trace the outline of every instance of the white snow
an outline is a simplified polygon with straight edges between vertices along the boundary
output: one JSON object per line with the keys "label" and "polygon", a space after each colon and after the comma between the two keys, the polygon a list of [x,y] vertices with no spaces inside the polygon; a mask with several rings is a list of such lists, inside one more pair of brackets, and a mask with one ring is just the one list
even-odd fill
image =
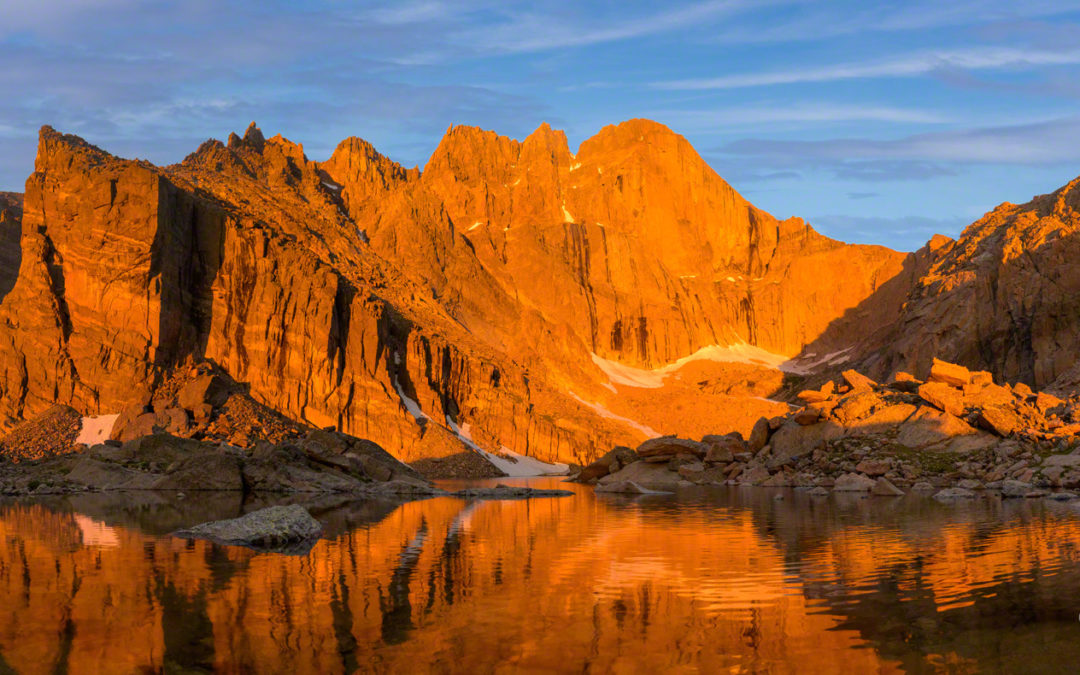
{"label": "white snow", "polygon": [[812,353],[806,354],[803,358],[791,361],[793,365],[805,373],[813,370],[823,365],[832,365],[849,360],[852,356],[848,353],[855,347],[848,347],[848,348],[827,354],[821,357],[816,357],[816,354]]}
{"label": "white snow", "polygon": [[512,185],[512,186],[516,186],[521,183],[521,178],[517,178]]}
{"label": "white snow", "polygon": [[477,221],[465,231],[470,232],[476,229],[482,225],[482,221]]}
{"label": "white snow", "polygon": [[417,401],[406,395],[396,377],[393,380],[393,384],[398,394],[401,401],[407,410],[414,418],[418,422],[425,419],[429,419],[428,415],[424,413]]}
{"label": "white snow", "polygon": [[564,223],[573,223],[575,222],[574,218],[566,208],[565,201],[562,204],[562,210],[564,218]]}
{"label": "white snow", "polygon": [[326,181],[322,181],[322,184],[329,189],[337,191],[342,189],[342,187]]}
{"label": "white snow", "polygon": [[[642,388],[658,388],[663,386],[665,378],[692,361],[710,361],[724,363],[741,363],[771,368],[794,374],[806,375],[812,368],[824,362],[819,360],[809,364],[795,361],[784,355],[776,354],[744,342],[727,345],[713,345],[704,347],[692,354],[657,369],[645,369],[633,367],[592,354],[592,360],[608,377],[611,383]],[[829,357],[837,357],[838,353]]]}
{"label": "white snow", "polygon": [[680,275],[679,278],[682,279],[690,279],[697,278],[697,275],[696,275],[690,274],[692,275]]}
{"label": "white snow", "polygon": [[559,463],[546,463],[531,457],[519,454],[502,447],[500,451],[508,457],[501,457],[482,448],[473,440],[471,433],[471,425],[465,424],[459,427],[447,414],[446,419],[447,425],[458,437],[464,443],[510,477],[536,476],[553,474],[559,475],[568,473],[568,465]]}
{"label": "white snow", "polygon": [[108,439],[119,414],[112,414],[93,417],[83,417],[81,423],[81,428],[75,443],[91,446],[101,443]]}
{"label": "white snow", "polygon": [[570,166],[569,171],[574,171],[582,166],[581,165],[580,163],[575,163]]}
{"label": "white snow", "polygon": [[622,422],[640,431],[649,438],[655,438],[662,435],[654,429],[636,421],[616,414],[598,403],[588,401],[576,395],[576,394],[570,390],[569,395],[582,404],[594,411],[602,417]]}

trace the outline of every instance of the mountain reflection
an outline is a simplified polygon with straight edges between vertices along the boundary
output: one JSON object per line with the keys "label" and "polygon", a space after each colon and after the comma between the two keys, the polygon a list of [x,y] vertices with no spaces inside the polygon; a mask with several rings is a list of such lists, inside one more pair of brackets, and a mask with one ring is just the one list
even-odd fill
{"label": "mountain reflection", "polygon": [[787,491],[782,501],[763,489],[721,490],[674,497],[627,498],[598,496],[583,488],[575,498],[517,501],[322,502],[307,505],[328,527],[328,534],[307,556],[283,556],[172,538],[166,532],[202,519],[233,516],[264,504],[183,504],[163,499],[142,505],[102,498],[0,505],[0,652],[0,672],[491,672],[503,670],[622,672],[680,671],[877,672],[1058,671],[1080,660],[1080,625],[1075,590],[1080,579],[1080,520],[1065,506],[1026,501],[942,505],[927,499],[817,499]]}

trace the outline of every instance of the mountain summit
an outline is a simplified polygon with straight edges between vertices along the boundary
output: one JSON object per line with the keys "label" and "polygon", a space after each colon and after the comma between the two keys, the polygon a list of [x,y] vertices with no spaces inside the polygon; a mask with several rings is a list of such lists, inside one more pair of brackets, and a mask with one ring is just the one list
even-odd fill
{"label": "mountain summit", "polygon": [[[934,241],[915,255],[830,240],[797,218],[780,221],[749,203],[709,167],[683,137],[648,119],[605,127],[571,154],[564,133],[543,125],[521,142],[473,127],[450,127],[422,172],[400,166],[357,137],[344,140],[325,163],[309,160],[301,146],[279,136],[266,138],[256,124],[222,142],[209,140],[181,163],[166,168],[118,158],[76,137],[44,127],[24,198],[3,196],[0,225],[8,235],[21,223],[21,237],[0,237],[3,260],[22,260],[0,304],[0,419],[6,428],[61,402],[86,415],[115,414],[165,392],[172,377],[194,364],[209,362],[246,387],[253,400],[302,425],[328,427],[372,439],[406,461],[482,451],[586,463],[604,449],[650,436],[728,427],[746,432],[758,416],[787,408],[765,398],[781,390],[784,377],[859,359],[883,369],[900,364],[921,367],[928,354],[979,362],[1001,374],[1046,382],[1066,370],[1050,346],[1075,297],[1031,282],[1064,259],[1076,208],[1073,188],[1025,207],[1001,207],[954,242]],[[938,312],[974,302],[996,308],[976,332],[932,330]],[[1022,311],[1034,318],[1030,347],[1008,347],[995,338],[993,327]]]}

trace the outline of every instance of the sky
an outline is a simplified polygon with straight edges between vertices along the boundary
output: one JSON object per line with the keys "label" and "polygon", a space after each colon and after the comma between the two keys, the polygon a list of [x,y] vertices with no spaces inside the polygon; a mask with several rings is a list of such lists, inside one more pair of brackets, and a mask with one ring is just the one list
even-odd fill
{"label": "sky", "polygon": [[323,160],[347,136],[361,136],[397,162],[424,166],[449,124],[471,124],[521,139],[545,121],[566,131],[572,149],[606,125],[636,117],[656,119],[686,137],[711,166],[749,200],[779,217],[802,216],[824,235],[912,251],[937,232],[952,236],[1003,200],[1018,203],[1059,188],[1080,173],[1080,0],[910,0],[899,2],[796,0],[753,0],[554,2],[400,0],[396,2],[163,0],[40,0],[0,2],[0,190],[19,191],[33,167],[37,130],[43,123],[80,136],[116,154],[166,164],[177,162],[208,138],[222,138],[256,120],[267,136],[278,133],[303,144],[310,159]]}

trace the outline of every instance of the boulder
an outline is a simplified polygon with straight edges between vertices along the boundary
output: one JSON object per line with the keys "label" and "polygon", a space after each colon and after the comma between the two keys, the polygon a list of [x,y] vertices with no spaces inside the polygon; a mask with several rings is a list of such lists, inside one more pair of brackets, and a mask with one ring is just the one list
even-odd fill
{"label": "boulder", "polygon": [[917,391],[920,398],[935,407],[954,416],[961,416],[965,409],[963,393],[951,385],[941,382],[929,382],[920,386]]}
{"label": "boulder", "polygon": [[722,435],[705,435],[701,441],[709,448],[704,458],[707,463],[728,463],[733,461],[735,454],[747,451],[747,444],[738,433]]}
{"label": "boulder", "polygon": [[221,544],[246,546],[260,548],[276,548],[315,540],[322,534],[322,525],[300,505],[273,506],[255,511],[236,519],[210,522],[175,532],[175,536],[194,539],[207,539]]}
{"label": "boulder", "polygon": [[201,404],[206,404],[214,408],[224,405],[228,398],[231,388],[229,382],[218,374],[206,373],[200,375],[180,389],[177,395],[177,404],[186,410],[195,411]]}
{"label": "boulder", "polygon": [[1020,423],[1019,418],[1013,410],[1003,407],[988,407],[981,410],[978,418],[978,422],[981,427],[988,430],[1001,437],[1007,437],[1016,430]]}
{"label": "boulder", "polygon": [[898,426],[911,417],[918,410],[917,406],[906,403],[898,403],[879,407],[873,413],[854,422],[845,429],[845,436],[862,436],[882,433]]}
{"label": "boulder", "polygon": [[952,487],[941,490],[934,495],[934,499],[943,501],[963,499],[974,499],[977,495],[970,490],[960,487]]}
{"label": "boulder", "polygon": [[851,388],[851,390],[856,392],[861,391],[868,391],[878,386],[876,382],[862,374],[854,370],[847,370],[840,373],[843,378]]}
{"label": "boulder", "polygon": [[843,425],[848,426],[869,414],[871,410],[883,403],[882,398],[871,390],[859,390],[853,394],[843,397],[832,412],[833,416]]}
{"label": "boulder", "polygon": [[799,392],[796,397],[806,403],[810,403],[824,401],[829,399],[830,395],[817,390],[805,390]]}
{"label": "boulder", "polygon": [[703,443],[691,440],[678,438],[674,436],[664,436],[644,441],[637,449],[637,454],[642,458],[673,457],[681,453],[691,454],[699,458],[704,458],[708,450],[708,446]]}
{"label": "boulder", "polygon": [[874,488],[876,481],[860,474],[852,473],[848,473],[838,477],[833,487],[834,491],[868,492]]}
{"label": "boulder", "polygon": [[929,379],[930,382],[939,382],[958,387],[962,387],[971,382],[971,372],[966,368],[959,365],[950,363],[934,358],[932,364]]}
{"label": "boulder", "polygon": [[903,496],[905,493],[888,480],[884,478],[879,478],[874,484],[873,488],[871,490],[872,494],[879,496]]}
{"label": "boulder", "polygon": [[980,387],[975,391],[969,393],[965,391],[964,401],[967,406],[983,408],[993,406],[1007,406],[1012,407],[1015,403],[1015,398],[1011,391],[1005,387],[996,385],[991,382]]}
{"label": "boulder", "polygon": [[1036,395],[1035,402],[1035,406],[1040,413],[1045,415],[1050,409],[1063,405],[1065,402],[1061,399],[1045,392],[1040,392]]}
{"label": "boulder", "polygon": [[1000,489],[1002,496],[1006,498],[1022,498],[1032,491],[1033,487],[1030,483],[1011,479],[1001,481]]}
{"label": "boulder", "polygon": [[639,459],[638,455],[633,449],[623,446],[617,446],[587,466],[575,477],[573,481],[584,483],[598,479],[611,473],[613,466],[618,467],[617,470]]}
{"label": "boulder", "polygon": [[975,371],[970,373],[970,383],[977,385],[984,386],[993,385],[993,378],[991,373],[987,371]]}
{"label": "boulder", "polygon": [[574,496],[574,492],[568,490],[531,488],[524,486],[511,486],[499,484],[494,487],[476,487],[464,489],[451,493],[451,496],[463,499],[491,499],[495,500],[520,499],[526,499],[536,497],[557,497]]}
{"label": "boulder", "polygon": [[628,481],[617,481],[603,485],[599,485],[595,488],[595,492],[606,493],[649,495],[672,494],[671,492],[658,490],[654,490],[643,487],[635,482],[627,480]]}
{"label": "boulder", "polygon": [[904,446],[917,449],[948,441],[960,436],[976,434],[976,430],[958,418],[946,412],[942,412],[928,406],[924,406],[920,408],[899,427],[899,432],[896,437],[896,442]]}
{"label": "boulder", "polygon": [[747,448],[751,453],[755,453],[762,449],[768,443],[771,430],[768,418],[761,417],[754,425],[747,441]]}
{"label": "boulder", "polygon": [[807,427],[800,425],[793,420],[789,420],[771,436],[770,443],[774,457],[789,458],[796,458],[809,453],[828,442],[841,437],[843,433],[843,428],[835,424],[829,423],[818,424]]}
{"label": "boulder", "polygon": [[793,418],[796,423],[805,426],[813,425],[820,421],[821,417],[821,411],[817,409],[809,407],[805,407],[796,412]]}
{"label": "boulder", "polygon": [[1080,467],[1080,455],[1069,454],[1067,455],[1051,455],[1046,457],[1043,461],[1044,467],[1064,467],[1075,468]]}
{"label": "boulder", "polygon": [[604,477],[598,480],[598,485],[605,485],[617,482],[631,481],[643,487],[654,490],[673,490],[682,479],[676,471],[670,471],[665,464],[650,463],[642,461],[633,463],[618,472]]}
{"label": "boulder", "polygon": [[886,459],[864,459],[857,464],[855,468],[856,471],[872,477],[884,475],[892,468],[892,463]]}

